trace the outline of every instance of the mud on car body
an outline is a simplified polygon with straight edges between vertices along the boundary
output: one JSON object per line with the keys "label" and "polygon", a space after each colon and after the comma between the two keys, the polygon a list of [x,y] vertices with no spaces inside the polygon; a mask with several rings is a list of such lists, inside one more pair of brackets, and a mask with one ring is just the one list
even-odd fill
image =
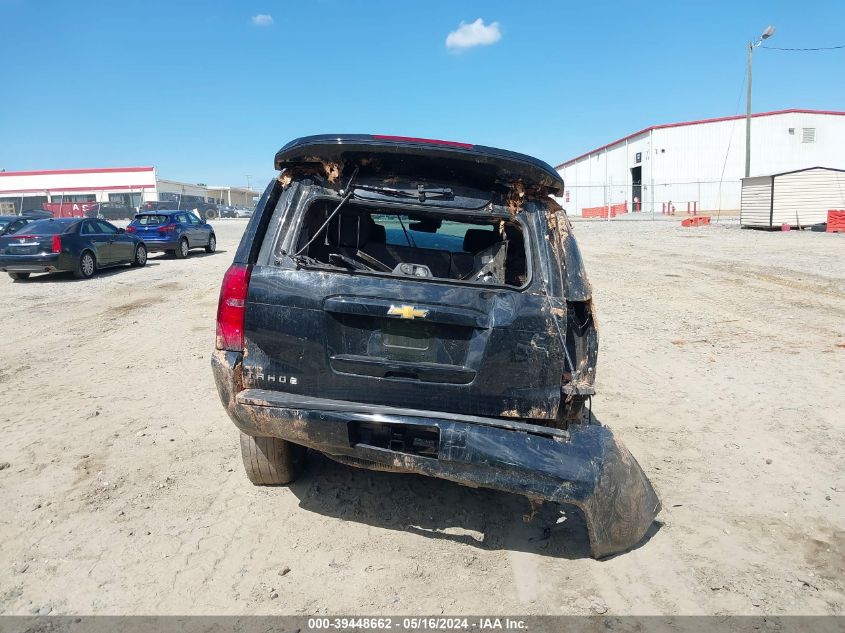
{"label": "mud on car body", "polygon": [[635,459],[584,407],[593,392],[598,342],[590,288],[566,213],[549,196],[563,191],[561,177],[543,161],[504,150],[425,139],[348,135],[307,137],[291,142],[275,155],[279,177],[268,185],[246,230],[221,289],[213,369],[221,401],[241,433],[241,451],[248,476],[256,485],[292,482],[302,468],[306,448],[315,449],[340,462],[370,469],[417,473],[524,495],[532,500],[575,504],[584,513],[594,557],[625,551],[642,539],[660,508],[659,500]]}

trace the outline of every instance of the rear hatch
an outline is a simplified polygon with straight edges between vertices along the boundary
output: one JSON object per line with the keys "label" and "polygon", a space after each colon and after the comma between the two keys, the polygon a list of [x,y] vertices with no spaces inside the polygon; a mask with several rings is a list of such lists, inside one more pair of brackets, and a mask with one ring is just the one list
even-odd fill
{"label": "rear hatch", "polygon": [[[340,199],[338,195],[320,211],[312,229],[307,225],[318,186],[293,186],[283,193],[277,209],[290,208],[282,223],[297,214],[294,202],[307,209],[290,231],[268,236],[250,279],[245,320],[244,386],[328,399],[491,417],[554,418],[560,401],[563,351],[541,280],[540,261],[547,247],[532,204],[515,218],[495,200],[508,193],[494,182],[519,175],[527,185],[552,187],[556,172],[539,167],[526,157],[496,161],[461,149],[458,157],[433,146],[440,159],[448,158],[462,175],[460,182],[438,180],[443,165],[420,174],[428,191],[451,190],[463,206],[450,208],[440,195],[424,202],[395,194],[396,189],[416,191],[406,168],[400,176],[393,173],[398,160],[420,169],[414,159],[430,160],[431,146],[418,151],[368,154],[386,170],[381,181],[391,192],[381,195],[372,177],[321,234],[317,229]],[[338,165],[345,186],[351,155],[338,153],[336,145],[319,145],[320,141],[302,155],[312,165],[316,158],[341,161]],[[491,278],[475,275],[506,239],[507,270]],[[393,271],[361,270],[340,262],[338,254],[365,264],[367,255]],[[280,151],[276,166],[292,167],[293,151]],[[418,277],[415,270],[397,274],[400,265],[424,266],[430,275]],[[475,174],[473,191],[466,188],[467,174]],[[279,253],[301,253],[298,262]],[[313,237],[313,243],[303,251],[302,243]],[[473,168],[478,159],[488,167]]]}
{"label": "rear hatch", "polygon": [[308,164],[320,164],[331,177],[356,164],[362,167],[375,164],[383,171],[412,172],[421,177],[434,178],[441,177],[486,189],[502,186],[509,188],[515,183],[554,195],[563,195],[563,182],[560,176],[548,163],[527,155],[496,148],[449,141],[382,135],[315,135],[294,140],[283,147],[275,156],[275,166],[278,170]]}

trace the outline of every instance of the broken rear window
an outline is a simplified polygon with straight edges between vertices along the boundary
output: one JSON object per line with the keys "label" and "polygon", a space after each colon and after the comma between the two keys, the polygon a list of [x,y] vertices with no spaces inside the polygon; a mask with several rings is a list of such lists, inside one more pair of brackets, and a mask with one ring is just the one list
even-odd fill
{"label": "broken rear window", "polygon": [[470,217],[375,208],[349,203],[326,224],[328,218],[337,205],[336,201],[317,200],[311,204],[301,226],[295,251],[300,254],[299,261],[306,266],[330,267],[351,272],[363,272],[494,285],[524,286],[528,278],[526,255],[522,230],[518,222],[475,216]]}

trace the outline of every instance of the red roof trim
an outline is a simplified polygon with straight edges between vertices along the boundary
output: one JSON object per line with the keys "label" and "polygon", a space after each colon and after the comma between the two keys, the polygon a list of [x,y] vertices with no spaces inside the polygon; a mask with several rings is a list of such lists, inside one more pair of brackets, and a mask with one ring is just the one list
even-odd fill
{"label": "red roof trim", "polygon": [[[560,169],[569,165],[581,159],[653,130],[695,125],[744,119],[746,115],[737,115],[735,116],[729,116],[674,123],[655,125],[651,126],[589,151],[556,166],[555,169]],[[845,116],[845,111],[810,110],[806,109],[786,109],[775,111],[763,112],[752,114],[752,118],[793,113]]]}
{"label": "red roof trim", "polygon": [[51,195],[65,192],[84,191],[103,191],[139,189],[151,189],[155,188],[155,184],[137,184],[135,185],[95,186],[67,187],[45,187],[25,189],[4,189],[0,188],[0,194],[6,194],[13,193],[18,194],[23,193],[50,192]]}
{"label": "red roof trim", "polygon": [[104,173],[135,172],[142,172],[153,171],[155,167],[117,167],[115,168],[101,168],[79,169],[68,169],[50,170],[30,171],[0,172],[0,177],[7,176],[32,176],[70,174],[95,174]]}

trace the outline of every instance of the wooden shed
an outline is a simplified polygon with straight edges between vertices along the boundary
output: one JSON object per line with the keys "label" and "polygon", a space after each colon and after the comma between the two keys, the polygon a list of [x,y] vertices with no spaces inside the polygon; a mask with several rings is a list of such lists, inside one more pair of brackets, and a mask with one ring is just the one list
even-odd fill
{"label": "wooden shed", "polygon": [[740,225],[744,228],[780,228],[784,223],[794,227],[812,225],[826,222],[828,209],[845,209],[845,170],[822,167],[813,167],[771,175],[742,178]]}

